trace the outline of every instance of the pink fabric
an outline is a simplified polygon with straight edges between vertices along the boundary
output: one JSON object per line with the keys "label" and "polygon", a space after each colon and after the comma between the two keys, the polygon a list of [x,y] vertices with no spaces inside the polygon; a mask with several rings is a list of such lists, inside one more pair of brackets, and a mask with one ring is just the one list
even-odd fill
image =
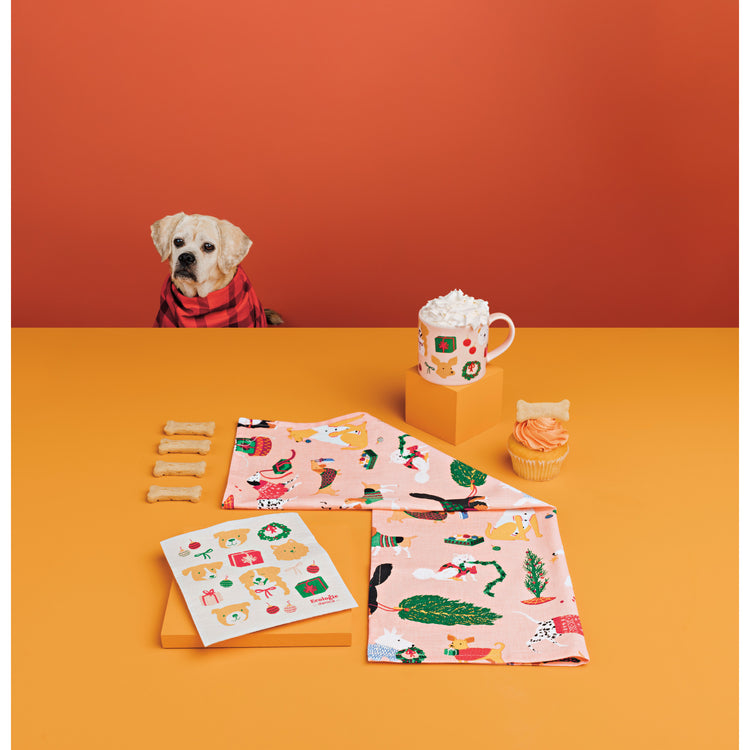
{"label": "pink fabric", "polygon": [[305,423],[240,419],[222,508],[293,510],[318,509],[372,509],[369,660],[396,663],[583,664],[589,660],[560,536],[556,509],[365,413],[354,413],[323,422]]}

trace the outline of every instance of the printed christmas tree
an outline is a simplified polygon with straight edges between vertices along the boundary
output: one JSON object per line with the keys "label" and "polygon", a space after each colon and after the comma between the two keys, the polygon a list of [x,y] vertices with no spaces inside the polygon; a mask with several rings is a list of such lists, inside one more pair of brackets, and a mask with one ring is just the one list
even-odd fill
{"label": "printed christmas tree", "polygon": [[476,625],[491,625],[502,616],[485,607],[436,595],[416,595],[401,601],[398,608],[398,614],[401,619],[430,624],[471,626]]}
{"label": "printed christmas tree", "polygon": [[487,479],[487,474],[480,471],[456,459],[451,463],[450,468],[451,476],[456,483],[471,490],[469,497],[475,496],[477,492],[477,487],[484,485]]}
{"label": "printed christmas tree", "polygon": [[541,597],[542,593],[549,583],[549,579],[542,559],[529,549],[526,552],[523,566],[526,573],[524,584],[530,593],[534,594],[534,598],[521,601],[523,604],[534,605],[543,604],[556,598],[554,596],[548,597]]}

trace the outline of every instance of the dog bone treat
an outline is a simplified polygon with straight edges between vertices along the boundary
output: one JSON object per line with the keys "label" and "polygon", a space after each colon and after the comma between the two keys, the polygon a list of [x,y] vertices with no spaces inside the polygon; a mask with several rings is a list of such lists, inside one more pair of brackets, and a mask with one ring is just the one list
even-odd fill
{"label": "dog bone treat", "polygon": [[160,454],[171,453],[197,453],[203,455],[207,454],[210,450],[211,440],[175,440],[164,438],[159,443],[158,451]]}
{"label": "dog bone treat", "polygon": [[164,427],[164,433],[168,435],[198,435],[213,436],[215,428],[215,422],[180,422],[169,420]]}
{"label": "dog bone treat", "polygon": [[569,421],[569,413],[570,401],[566,399],[558,402],[541,402],[531,403],[521,400],[517,401],[516,410],[516,419],[519,423],[529,419],[548,418],[555,418],[562,421]]}
{"label": "dog bone treat", "polygon": [[190,462],[170,462],[157,460],[154,467],[153,474],[156,477],[169,476],[191,476],[200,477],[204,475],[206,467],[206,461]]}
{"label": "dog bone treat", "polygon": [[147,501],[151,503],[162,501],[184,501],[199,502],[202,489],[200,485],[185,487],[167,487],[156,485],[151,485],[147,495]]}

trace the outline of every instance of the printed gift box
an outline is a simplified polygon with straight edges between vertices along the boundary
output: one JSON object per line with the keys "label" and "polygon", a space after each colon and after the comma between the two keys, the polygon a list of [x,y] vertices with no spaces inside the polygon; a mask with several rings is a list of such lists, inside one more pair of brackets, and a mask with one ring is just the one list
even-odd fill
{"label": "printed gift box", "polygon": [[248,551],[232,553],[228,555],[228,559],[231,565],[237,567],[245,567],[260,564],[264,562],[261,552],[256,550],[248,550]]}
{"label": "printed gift box", "polygon": [[295,585],[295,589],[304,599],[324,592],[328,589],[328,586],[322,577],[319,576],[314,578],[303,581]]}
{"label": "printed gift box", "polygon": [[202,595],[201,600],[204,606],[210,606],[219,603],[223,598],[220,593],[216,592],[214,588],[209,590],[204,590]]}

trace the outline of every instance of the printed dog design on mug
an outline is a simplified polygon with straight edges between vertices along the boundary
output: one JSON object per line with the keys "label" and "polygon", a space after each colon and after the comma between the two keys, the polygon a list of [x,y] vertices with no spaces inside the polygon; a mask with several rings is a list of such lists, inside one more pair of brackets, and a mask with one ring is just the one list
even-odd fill
{"label": "printed dog design on mug", "polygon": [[223,562],[217,561],[219,562],[212,562],[204,563],[184,569],[181,573],[186,576],[190,574],[194,581],[200,581],[215,578],[217,577],[218,571],[223,565]]}
{"label": "printed dog design on mug", "polygon": [[420,354],[424,357],[426,357],[427,351],[427,343],[429,335],[429,329],[423,321],[419,320],[418,333],[418,349]]}
{"label": "printed dog design on mug", "polygon": [[228,605],[222,608],[215,609],[210,612],[216,615],[219,623],[228,626],[235,625],[248,620],[250,602],[243,602],[238,604]]}
{"label": "printed dog design on mug", "polygon": [[214,534],[214,536],[218,541],[220,547],[226,549],[243,544],[247,539],[247,534],[249,533],[249,529],[237,529],[233,530],[219,532]]}
{"label": "printed dog design on mug", "polygon": [[432,355],[431,360],[436,366],[436,374],[442,378],[447,378],[455,375],[455,372],[452,367],[458,363],[458,357],[453,357],[445,363],[434,355]]}

